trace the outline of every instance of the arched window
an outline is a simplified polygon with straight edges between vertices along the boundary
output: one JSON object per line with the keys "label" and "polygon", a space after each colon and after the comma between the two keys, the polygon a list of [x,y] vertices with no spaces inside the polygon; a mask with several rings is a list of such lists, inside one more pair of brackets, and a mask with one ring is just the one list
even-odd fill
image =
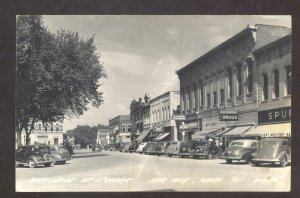
{"label": "arched window", "polygon": [[181,89],[181,94],[180,92],[181,98],[181,111],[185,111],[185,100],[186,102],[185,97],[185,93],[184,89]]}
{"label": "arched window", "polygon": [[192,100],[193,109],[197,108],[196,107],[197,95],[196,85],[194,83],[193,88],[193,102]]}
{"label": "arched window", "polygon": [[190,110],[190,101],[191,97],[190,92],[190,88],[188,88],[187,93],[187,110]]}
{"label": "arched window", "polygon": [[163,108],[162,110],[162,122],[166,121],[165,120],[165,112]]}
{"label": "arched window", "polygon": [[273,72],[273,96],[274,98],[278,98],[279,96],[279,73],[278,69],[275,69]]}
{"label": "arched window", "polygon": [[232,70],[230,66],[228,69],[227,67],[228,81],[228,98],[233,98],[233,79]]}
{"label": "arched window", "polygon": [[200,105],[203,109],[204,103],[203,90],[203,84],[204,83],[200,82]]}
{"label": "arched window", "polygon": [[292,73],[291,66],[286,66],[285,70],[286,82],[285,80],[286,95],[291,95],[292,87]]}
{"label": "arched window", "polygon": [[252,62],[250,63],[248,63],[247,66],[247,71],[248,87],[248,93],[252,93],[253,91],[253,66]]}
{"label": "arched window", "polygon": [[265,100],[268,100],[268,76],[267,74],[263,74],[263,79],[262,92],[263,90],[262,98],[263,102]]}
{"label": "arched window", "polygon": [[239,65],[237,67],[237,96],[241,96],[242,94],[242,67],[243,66]]}

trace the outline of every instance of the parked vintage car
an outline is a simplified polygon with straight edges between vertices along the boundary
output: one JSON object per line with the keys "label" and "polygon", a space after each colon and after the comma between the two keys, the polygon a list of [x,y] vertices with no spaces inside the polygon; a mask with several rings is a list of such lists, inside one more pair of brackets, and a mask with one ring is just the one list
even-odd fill
{"label": "parked vintage car", "polygon": [[167,142],[159,142],[159,144],[157,145],[155,149],[156,153],[155,154],[159,156],[162,155],[164,155],[167,148],[170,144],[171,142],[169,141],[165,141]]}
{"label": "parked vintage car", "polygon": [[60,145],[51,145],[50,148],[50,152],[52,157],[53,157],[55,165],[56,164],[65,164],[67,160],[68,161],[71,160],[71,154],[69,152],[64,146]]}
{"label": "parked vintage car", "polygon": [[37,165],[44,165],[45,167],[49,167],[54,161],[50,153],[50,147],[45,145],[31,145],[27,146],[20,146],[16,152],[16,165],[21,166],[27,165],[31,168],[37,167],[35,166]]}
{"label": "parked vintage car", "polygon": [[107,150],[112,151],[116,151],[117,149],[115,145],[114,144],[110,144],[109,147],[109,149]]}
{"label": "parked vintage car", "polygon": [[125,148],[126,143],[120,143],[118,149],[121,153],[122,152],[124,151],[124,146]]}
{"label": "parked vintage car", "polygon": [[191,150],[192,155],[194,159],[201,158],[211,159],[214,157],[219,157],[220,153],[221,155],[222,150],[220,147],[216,146],[216,144],[212,141],[202,141],[198,142],[195,142],[192,146],[190,150]]}
{"label": "parked vintage car", "polygon": [[136,143],[131,143],[128,151],[131,153],[133,152],[137,152],[136,151],[138,147],[138,144]]}
{"label": "parked vintage car", "polygon": [[178,155],[178,156],[182,158],[186,157],[190,157],[188,156],[193,155],[193,153],[191,153],[191,149],[194,148],[194,147],[197,142],[195,141],[184,141],[186,142],[182,142],[181,145]]}
{"label": "parked vintage car", "polygon": [[150,142],[146,145],[148,146],[145,146],[143,150],[145,154],[151,155],[154,154],[155,147],[157,143],[155,142]]}
{"label": "parked vintage car", "polygon": [[225,159],[228,164],[231,164],[233,160],[239,160],[237,161],[243,160],[247,163],[252,162],[252,157],[253,159],[252,153],[254,153],[257,149],[257,148],[259,141],[257,140],[243,139],[239,139],[241,140],[235,140],[231,142],[224,152],[220,155],[220,159]]}
{"label": "parked vintage car", "polygon": [[147,142],[146,142],[139,144],[138,149],[137,147],[136,152],[142,154],[143,153],[143,149],[147,144]]}
{"label": "parked vintage car", "polygon": [[125,143],[123,150],[125,152],[130,152],[130,148],[132,143]]}
{"label": "parked vintage car", "polygon": [[286,138],[264,138],[260,140],[257,151],[253,154],[253,158],[252,160],[255,165],[258,166],[262,163],[270,163],[275,166],[275,163],[279,163],[281,167],[283,167],[287,165],[287,164],[291,162],[291,149],[290,140]]}
{"label": "parked vintage car", "polygon": [[184,144],[182,144],[183,142],[181,141],[175,141],[171,142],[169,146],[165,149],[165,155],[167,155],[169,157],[175,156],[179,154],[181,146]]}

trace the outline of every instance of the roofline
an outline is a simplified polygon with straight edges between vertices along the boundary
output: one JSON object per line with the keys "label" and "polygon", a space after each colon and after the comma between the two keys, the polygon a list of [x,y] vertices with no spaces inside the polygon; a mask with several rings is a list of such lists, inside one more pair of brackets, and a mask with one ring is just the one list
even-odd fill
{"label": "roofline", "polygon": [[204,60],[204,59],[212,54],[219,49],[225,46],[234,40],[251,31],[256,31],[257,29],[255,24],[255,27],[248,25],[245,29],[228,39],[215,47],[200,57],[190,63],[182,68],[176,71],[177,76],[178,75],[183,71],[191,67],[196,63]]}
{"label": "roofline", "polygon": [[272,41],[272,42],[265,45],[253,51],[253,54],[256,55],[263,51],[265,49],[273,45],[275,44],[273,43],[282,42],[284,40],[286,40],[291,39],[292,35],[290,34],[287,35],[282,37],[274,41]]}
{"label": "roofline", "polygon": [[154,98],[149,100],[148,104],[152,101],[162,96],[172,92],[179,93],[181,92],[179,91],[168,91],[164,93],[159,95]]}

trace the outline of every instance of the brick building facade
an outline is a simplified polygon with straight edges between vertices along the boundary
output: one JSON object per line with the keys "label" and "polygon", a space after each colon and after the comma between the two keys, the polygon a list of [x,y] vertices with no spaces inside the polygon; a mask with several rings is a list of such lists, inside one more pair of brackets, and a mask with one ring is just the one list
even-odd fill
{"label": "brick building facade", "polygon": [[[219,140],[227,142],[240,137],[241,134],[250,130],[258,124],[257,114],[258,110],[259,87],[260,77],[257,73],[258,70],[253,53],[253,51],[263,46],[289,34],[291,30],[285,27],[264,25],[259,24],[254,26],[249,25],[242,31],[211,50],[207,53],[176,72],[180,81],[180,96],[181,114],[186,116],[184,132],[188,139],[200,139],[211,136],[215,138],[223,137]],[[219,116],[224,113],[236,115],[238,120],[232,119],[233,120],[220,121]],[[235,129],[232,131],[228,133],[228,129]]]}

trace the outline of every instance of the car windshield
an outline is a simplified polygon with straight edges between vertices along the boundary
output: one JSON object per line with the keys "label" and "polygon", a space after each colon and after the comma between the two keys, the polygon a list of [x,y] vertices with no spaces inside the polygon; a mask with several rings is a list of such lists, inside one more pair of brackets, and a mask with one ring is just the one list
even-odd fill
{"label": "car windshield", "polygon": [[56,151],[56,148],[55,147],[51,147],[50,150],[52,151]]}
{"label": "car windshield", "polygon": [[209,146],[209,142],[199,142],[198,141],[197,146]]}
{"label": "car windshield", "polygon": [[182,146],[193,146],[191,145],[195,142],[182,142]]}
{"label": "car windshield", "polygon": [[261,148],[264,147],[269,147],[270,146],[275,147],[278,143],[275,141],[261,141],[261,143],[259,144]]}
{"label": "car windshield", "polygon": [[243,146],[244,144],[244,142],[233,142],[229,145],[232,146]]}
{"label": "car windshield", "polygon": [[58,148],[60,149],[58,150],[62,151],[66,150],[66,148],[62,146]]}
{"label": "car windshield", "polygon": [[49,152],[49,151],[48,147],[40,147],[40,151],[43,152]]}

